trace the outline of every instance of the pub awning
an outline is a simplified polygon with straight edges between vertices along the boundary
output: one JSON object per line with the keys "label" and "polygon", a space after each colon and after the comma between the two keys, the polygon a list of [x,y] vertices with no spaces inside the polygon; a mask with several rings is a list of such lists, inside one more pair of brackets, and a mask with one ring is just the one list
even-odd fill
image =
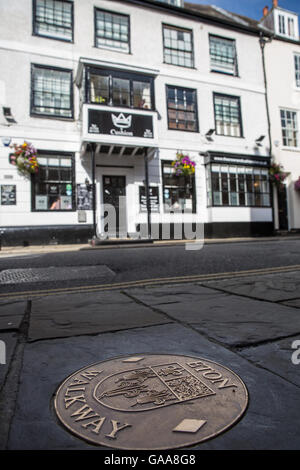
{"label": "pub awning", "polygon": [[[108,143],[97,143],[96,146],[95,153],[104,157],[132,157],[139,156],[143,157],[145,153],[145,148],[147,148],[148,159],[154,158],[156,151],[156,147],[137,146],[129,145],[119,145]],[[81,145],[80,157],[84,160],[88,154],[90,141],[84,141]]]}

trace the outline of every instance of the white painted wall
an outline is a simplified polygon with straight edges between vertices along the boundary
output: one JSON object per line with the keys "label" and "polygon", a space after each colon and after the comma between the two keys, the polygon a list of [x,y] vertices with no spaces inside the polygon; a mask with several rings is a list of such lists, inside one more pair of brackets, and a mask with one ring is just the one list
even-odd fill
{"label": "white painted wall", "polygon": [[[294,183],[300,175],[300,87],[296,88],[295,76],[294,53],[300,54],[300,45],[296,43],[292,43],[278,40],[274,40],[269,44],[267,44],[265,49],[268,86],[268,97],[270,105],[270,112],[273,153],[276,160],[283,166],[283,170],[288,173],[288,177],[286,181],[288,196],[289,229],[300,229],[300,199],[299,195],[294,189]],[[291,110],[297,112],[298,120],[298,147],[285,147],[283,144],[280,114],[280,108]]]}
{"label": "white painted wall", "polygon": [[[223,208],[207,209],[204,165],[198,153],[209,150],[264,156],[268,154],[267,137],[260,149],[255,148],[255,139],[268,133],[265,103],[261,53],[257,37],[170,14],[131,5],[121,1],[95,0],[74,0],[74,44],[32,35],[32,0],[0,0],[0,106],[10,106],[18,124],[7,127],[2,115],[0,119],[0,136],[10,136],[13,142],[22,143],[25,138],[41,150],[71,151],[76,153],[76,183],[83,183],[86,176],[86,165],[80,160],[81,124],[79,117],[79,90],[74,85],[74,122],[30,116],[30,68],[32,63],[49,65],[72,69],[75,78],[80,57],[117,64],[123,69],[128,65],[160,70],[155,81],[155,97],[157,110],[161,118],[157,122],[157,128],[159,147],[158,158],[173,160],[178,149],[187,152],[197,163],[196,179],[197,195],[197,215],[185,215],[189,219],[205,221],[270,221],[270,210],[251,210],[247,208]],[[1,226],[63,224],[77,224],[77,213],[31,213],[31,202],[30,183],[19,176],[8,162],[9,149],[2,146],[0,141],[0,185],[10,182],[18,185],[16,206],[1,206],[0,221]],[[94,48],[94,6],[130,15],[131,54]],[[184,132],[167,129],[166,84],[197,89],[199,133]],[[207,143],[204,134],[214,126],[213,91],[241,97],[243,138],[214,136],[214,143]],[[163,63],[162,23],[188,28],[193,30],[195,69],[187,69]],[[216,34],[236,40],[239,76],[233,77],[210,72],[208,33]],[[144,180],[144,159],[134,158],[134,171],[127,171],[128,183],[128,231],[134,231],[134,224],[147,220],[145,215],[138,212],[137,186]],[[150,181],[161,185],[160,162],[153,160],[150,165]],[[154,221],[169,219],[162,214],[153,216]],[[101,189],[98,183],[98,203],[101,203]],[[92,223],[92,214],[89,210],[87,223]],[[116,159],[111,161],[112,165],[121,163]],[[13,180],[7,180],[7,175],[11,175]],[[101,170],[97,176],[101,182]],[[159,193],[162,200],[162,185]],[[176,221],[176,215],[171,219]]]}

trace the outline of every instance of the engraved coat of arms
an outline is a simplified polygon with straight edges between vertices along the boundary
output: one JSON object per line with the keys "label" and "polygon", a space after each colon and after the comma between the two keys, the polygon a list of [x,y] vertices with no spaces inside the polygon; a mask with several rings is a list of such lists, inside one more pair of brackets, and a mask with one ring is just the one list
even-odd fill
{"label": "engraved coat of arms", "polygon": [[95,388],[93,396],[100,403],[109,408],[121,411],[144,411],[203,397],[216,394],[215,392],[196,376],[181,365],[176,363],[172,364],[165,364],[130,370],[112,375],[99,382]]}

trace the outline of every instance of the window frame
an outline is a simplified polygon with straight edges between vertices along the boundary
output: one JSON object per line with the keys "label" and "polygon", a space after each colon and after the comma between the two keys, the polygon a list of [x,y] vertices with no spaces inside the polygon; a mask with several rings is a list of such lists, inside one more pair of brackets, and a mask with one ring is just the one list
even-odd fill
{"label": "window frame", "polygon": [[[251,207],[264,209],[272,207],[272,191],[268,170],[258,166],[245,165],[239,164],[209,163],[206,167],[207,207],[247,208]],[[219,191],[221,200],[223,200],[223,193],[226,192],[228,197],[228,203],[224,204],[216,204],[214,200],[213,173],[218,175],[218,179]],[[262,176],[266,176],[265,182],[267,183],[269,191],[268,192],[260,191],[254,192],[255,170],[259,171],[259,182],[260,188],[263,183]],[[222,190],[222,173],[221,169],[227,167],[227,192]],[[263,200],[263,195],[268,195],[269,204],[263,204],[257,205],[255,202],[255,196],[258,195]],[[235,174],[236,191],[231,191],[231,185],[230,176]],[[238,204],[230,204],[231,199],[230,194],[236,192]],[[243,176],[244,191],[239,191],[239,175]],[[252,191],[248,191],[247,182],[247,175],[251,176]],[[254,204],[247,204],[248,195],[250,194],[254,196]],[[240,204],[240,193],[244,194],[245,204]],[[219,172],[213,172],[212,170],[213,166],[219,167]],[[266,171],[266,175],[262,175],[262,171]],[[235,172],[230,172],[230,169],[235,169]],[[243,172],[239,172],[238,169],[243,169]]]}
{"label": "window frame", "polygon": [[[166,104],[167,116],[168,130],[186,132],[199,133],[199,127],[198,110],[197,89],[184,87],[175,85],[165,84],[166,96]],[[184,91],[190,91],[194,92],[195,100],[195,113],[196,128],[195,130],[187,129],[174,128],[170,127],[169,120],[169,106],[168,91],[170,88],[183,90]],[[187,112],[191,112],[192,111],[184,110],[180,110],[185,113]],[[176,111],[178,111],[177,109],[176,107]]]}
{"label": "window frame", "polygon": [[[146,112],[155,110],[155,103],[154,80],[153,76],[110,69],[102,69],[92,65],[91,66],[87,65],[85,69],[85,102],[88,104],[105,106],[110,107],[119,107],[129,109],[141,110]],[[91,96],[90,75],[97,75],[105,77],[108,77],[109,81],[108,87],[109,95],[108,103],[106,104],[94,102],[91,100]],[[117,105],[113,103],[113,88],[112,83],[114,78],[119,79],[129,80],[130,88],[129,94],[130,98],[130,106],[121,105],[119,104]],[[134,103],[133,82],[144,82],[150,84],[150,91],[151,107],[149,108],[134,107],[133,104]]]}
{"label": "window frame", "polygon": [[44,212],[59,213],[68,213],[77,212],[76,190],[77,191],[76,183],[75,162],[75,153],[71,152],[47,150],[37,150],[37,158],[42,157],[56,157],[58,156],[64,158],[70,158],[71,162],[71,166],[72,196],[72,209],[36,209],[35,204],[35,195],[36,197],[35,188],[35,184],[39,182],[37,180],[39,176],[36,174],[31,175],[31,212],[39,212],[46,213]]}
{"label": "window frame", "polygon": [[36,31],[36,27],[37,23],[36,18],[37,9],[36,2],[38,0],[32,0],[32,35],[34,36],[61,41],[69,43],[74,43],[74,2],[70,0],[58,0],[63,3],[67,3],[71,5],[71,30],[70,28],[71,34],[71,39],[61,37],[56,37],[49,34],[42,34]]}
{"label": "window frame", "polygon": [[[241,101],[241,100],[240,96],[230,95],[229,95],[222,93],[217,92],[213,92],[213,100],[214,114],[215,130],[215,134],[218,136],[233,138],[244,138],[243,124],[242,120]],[[222,97],[227,99],[236,100],[238,104],[238,115],[240,130],[240,135],[233,135],[219,134],[217,131],[216,107],[216,105],[215,101],[216,97]]]}
{"label": "window frame", "polygon": [[[232,76],[238,77],[239,75],[238,63],[237,54],[236,39],[232,38],[228,38],[223,36],[216,35],[218,34],[209,33],[209,45],[210,65],[210,71],[215,73],[219,73],[227,75]],[[211,59],[212,61],[211,52],[211,40],[212,38],[216,38],[220,40],[221,41],[231,42],[233,44],[234,56],[234,61],[233,72],[222,70],[218,70],[218,68],[216,68],[212,67]]]}
{"label": "window frame", "polygon": [[295,80],[295,84],[297,88],[300,88],[300,53],[294,53],[294,64]]}
{"label": "window frame", "polygon": [[[192,209],[190,210],[184,211],[184,213],[195,214],[197,213],[197,209],[196,186],[196,182],[195,173],[194,175],[188,176],[183,176],[175,177],[179,180],[184,178],[185,180],[185,185],[179,185],[176,187],[180,188],[184,188],[186,184],[188,179],[191,181],[192,186],[191,190],[192,198]],[[166,210],[165,195],[165,185],[164,174],[165,176],[164,170],[164,166],[167,165],[171,167],[172,161],[168,160],[161,160],[162,190],[162,199],[163,213],[174,213],[174,214],[183,212],[182,209],[172,209]]]}
{"label": "window frame", "polygon": [[[74,109],[73,76],[73,69],[62,68],[55,66],[45,65],[33,63],[31,65],[31,73],[30,96],[30,117],[50,118],[54,119],[67,120],[69,121],[74,120]],[[71,116],[64,116],[59,114],[55,114],[39,113],[34,110],[35,106],[34,105],[34,96],[35,92],[33,84],[34,84],[34,77],[35,69],[43,69],[64,72],[69,73],[70,77],[70,90],[69,88],[70,96],[70,108]]]}
{"label": "window frame", "polygon": [[284,35],[286,35],[286,19],[285,15],[279,14],[278,15],[278,28],[279,34]]}
{"label": "window frame", "polygon": [[[163,63],[167,65],[171,65],[176,67],[176,66],[189,69],[195,69],[194,45],[194,38],[193,29],[186,28],[178,26],[162,23],[162,31],[163,53]],[[191,35],[191,44],[192,48],[191,53],[191,58],[192,64],[191,66],[176,64],[174,64],[165,60],[165,49],[166,51],[165,39],[164,30],[165,28],[188,33]],[[167,49],[171,50],[172,51],[180,51],[180,49],[175,49],[168,47]]]}
{"label": "window frame", "polygon": [[[299,114],[297,110],[293,110],[285,108],[280,108],[280,126],[281,130],[282,146],[284,147],[296,149],[299,148],[299,117],[298,119]],[[295,115],[296,119],[296,128],[291,131],[296,132],[296,140],[295,145],[288,145],[284,143],[284,139],[288,138],[283,136],[283,131],[288,129],[287,127],[283,127],[282,124],[282,112],[286,113],[285,114],[285,115],[284,119],[287,120],[286,114],[288,111],[289,112]]]}
{"label": "window frame", "polygon": [[[129,14],[121,13],[114,11],[108,10],[94,6],[94,47],[97,49],[101,49],[118,52],[118,53],[131,54],[131,29],[130,24],[131,26],[130,16]],[[112,47],[103,45],[98,46],[97,43],[97,38],[99,37],[97,34],[97,11],[106,13],[117,16],[121,16],[127,18],[128,22],[128,42],[125,43],[128,44],[128,51],[123,50],[119,48]],[[103,39],[108,39],[104,37]]]}

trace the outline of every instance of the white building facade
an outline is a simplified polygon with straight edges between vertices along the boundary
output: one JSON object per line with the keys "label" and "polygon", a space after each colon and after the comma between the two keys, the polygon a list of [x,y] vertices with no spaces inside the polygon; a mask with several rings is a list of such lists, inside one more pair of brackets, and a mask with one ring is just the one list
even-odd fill
{"label": "white building facade", "polygon": [[282,187],[274,190],[274,210],[275,228],[284,231],[300,231],[300,191],[296,182],[300,177],[300,139],[299,135],[300,125],[300,56],[299,23],[297,14],[284,9],[274,0],[271,10],[265,10],[261,23],[267,27],[273,34],[273,39],[265,44],[265,58],[268,96],[272,142],[272,153],[275,161],[282,166],[282,170],[287,176]]}
{"label": "white building facade", "polygon": [[[155,238],[173,238],[183,223],[204,227],[205,237],[247,236],[269,234],[273,232],[272,203],[268,173],[270,158],[264,77],[259,39],[260,29],[252,22],[212,7],[205,9],[187,3],[184,7],[148,0],[26,0],[0,1],[1,14],[0,43],[0,104],[3,111],[0,123],[1,134],[0,151],[0,223],[3,244],[18,244],[84,242],[93,236],[111,235],[107,222],[107,205],[113,206],[117,216],[115,235],[125,237],[141,234]],[[29,178],[20,175],[12,162],[10,145],[30,142],[37,149],[39,172]],[[178,151],[195,161],[195,175],[176,177],[172,164]],[[153,226],[152,235],[148,229],[149,221]]]}

